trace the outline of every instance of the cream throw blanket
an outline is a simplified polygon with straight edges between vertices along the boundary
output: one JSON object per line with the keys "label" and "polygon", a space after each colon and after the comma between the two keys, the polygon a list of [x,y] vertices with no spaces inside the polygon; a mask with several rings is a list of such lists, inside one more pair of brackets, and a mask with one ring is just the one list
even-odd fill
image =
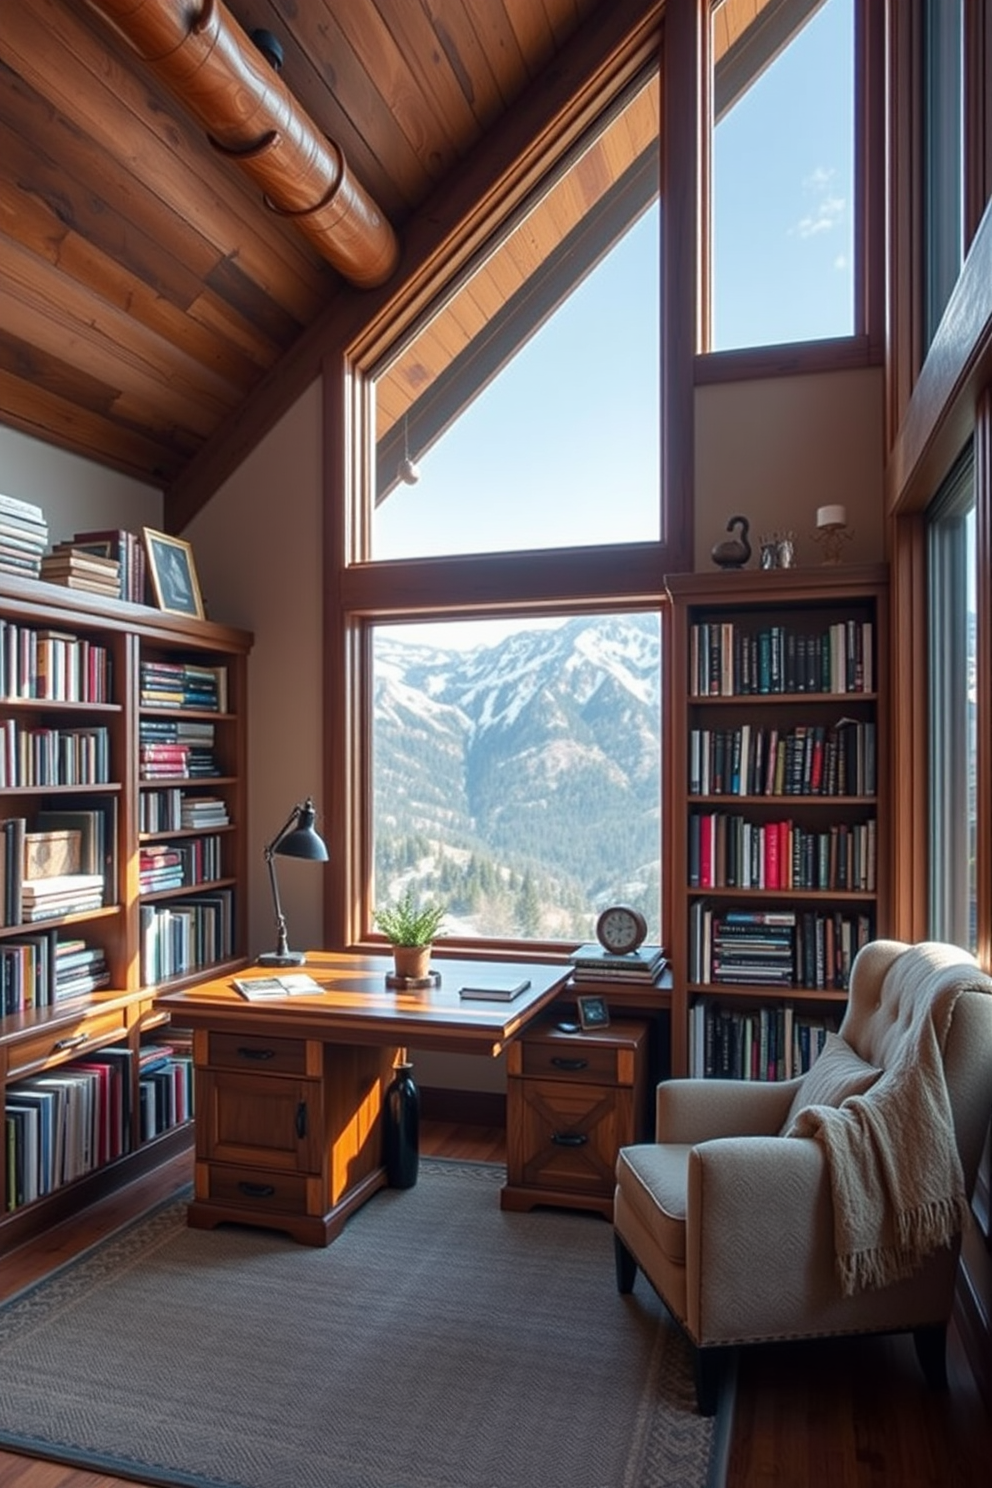
{"label": "cream throw blanket", "polygon": [[943,1069],[942,1052],[956,1001],[963,988],[960,978],[938,990],[932,1001],[918,1000],[914,1022],[906,1029],[890,1065],[866,1094],[848,1097],[839,1107],[809,1106],[797,1114],[789,1135],[814,1137],[824,1145],[832,1190],[837,1267],[844,1295],[884,1286],[912,1274],[932,1251],[950,1244],[968,1221],[970,1215]]}

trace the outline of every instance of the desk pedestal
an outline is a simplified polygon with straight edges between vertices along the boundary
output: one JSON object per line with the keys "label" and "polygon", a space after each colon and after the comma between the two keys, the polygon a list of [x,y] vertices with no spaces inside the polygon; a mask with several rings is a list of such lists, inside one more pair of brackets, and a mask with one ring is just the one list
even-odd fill
{"label": "desk pedestal", "polygon": [[399,1048],[336,1044],[312,1039],[272,1036],[251,1031],[199,1029],[194,1034],[196,1097],[195,1197],[188,1210],[189,1224],[206,1229],[226,1221],[279,1228],[301,1243],[325,1246],[339,1233],[349,1215],[387,1182],[384,1162],[382,1113]]}

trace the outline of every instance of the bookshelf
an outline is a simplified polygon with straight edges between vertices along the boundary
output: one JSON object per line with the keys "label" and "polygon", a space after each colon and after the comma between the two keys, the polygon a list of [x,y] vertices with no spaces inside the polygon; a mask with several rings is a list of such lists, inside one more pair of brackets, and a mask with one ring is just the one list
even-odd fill
{"label": "bookshelf", "polygon": [[847,970],[861,943],[885,932],[888,916],[888,720],[885,683],[878,668],[887,656],[888,572],[883,565],[812,568],[669,576],[668,663],[672,686],[665,754],[666,815],[672,870],[669,891],[673,1074],[784,1079],[814,1058],[824,1030],[838,1025],[845,1007]]}
{"label": "bookshelf", "polygon": [[156,993],[240,968],[247,962],[247,932],[239,905],[247,875],[246,802],[246,685],[251,636],[246,632],[44,582],[0,575],[0,1080],[5,1116],[0,1162],[0,1255],[190,1144],[192,1105],[190,1040],[153,1006]]}

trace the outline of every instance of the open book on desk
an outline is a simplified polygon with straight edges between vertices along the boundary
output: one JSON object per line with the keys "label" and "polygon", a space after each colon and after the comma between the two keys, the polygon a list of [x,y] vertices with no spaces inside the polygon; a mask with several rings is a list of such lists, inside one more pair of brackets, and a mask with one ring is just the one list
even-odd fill
{"label": "open book on desk", "polygon": [[516,979],[503,977],[495,977],[488,979],[484,977],[462,985],[459,989],[459,996],[466,999],[501,1001],[510,1001],[530,987],[531,983],[529,978]]}
{"label": "open book on desk", "polygon": [[319,995],[325,989],[312,977],[304,972],[251,978],[232,978],[232,984],[242,997],[250,1001],[262,1001],[296,995]]}

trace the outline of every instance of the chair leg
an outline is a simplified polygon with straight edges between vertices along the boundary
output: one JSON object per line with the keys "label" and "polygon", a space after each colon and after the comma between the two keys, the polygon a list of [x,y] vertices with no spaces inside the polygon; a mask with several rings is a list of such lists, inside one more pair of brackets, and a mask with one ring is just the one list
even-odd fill
{"label": "chair leg", "polygon": [[947,1330],[946,1325],[938,1324],[921,1327],[914,1330],[913,1335],[917,1358],[927,1383],[933,1391],[947,1391],[948,1381],[946,1362],[946,1346]]}
{"label": "chair leg", "polygon": [[724,1350],[716,1347],[704,1348],[696,1347],[694,1353],[694,1371],[697,1406],[700,1414],[704,1416],[713,1416],[716,1412],[723,1372]]}
{"label": "chair leg", "polygon": [[632,1292],[637,1271],[637,1263],[634,1257],[614,1230],[614,1240],[616,1279],[618,1293],[625,1295]]}

